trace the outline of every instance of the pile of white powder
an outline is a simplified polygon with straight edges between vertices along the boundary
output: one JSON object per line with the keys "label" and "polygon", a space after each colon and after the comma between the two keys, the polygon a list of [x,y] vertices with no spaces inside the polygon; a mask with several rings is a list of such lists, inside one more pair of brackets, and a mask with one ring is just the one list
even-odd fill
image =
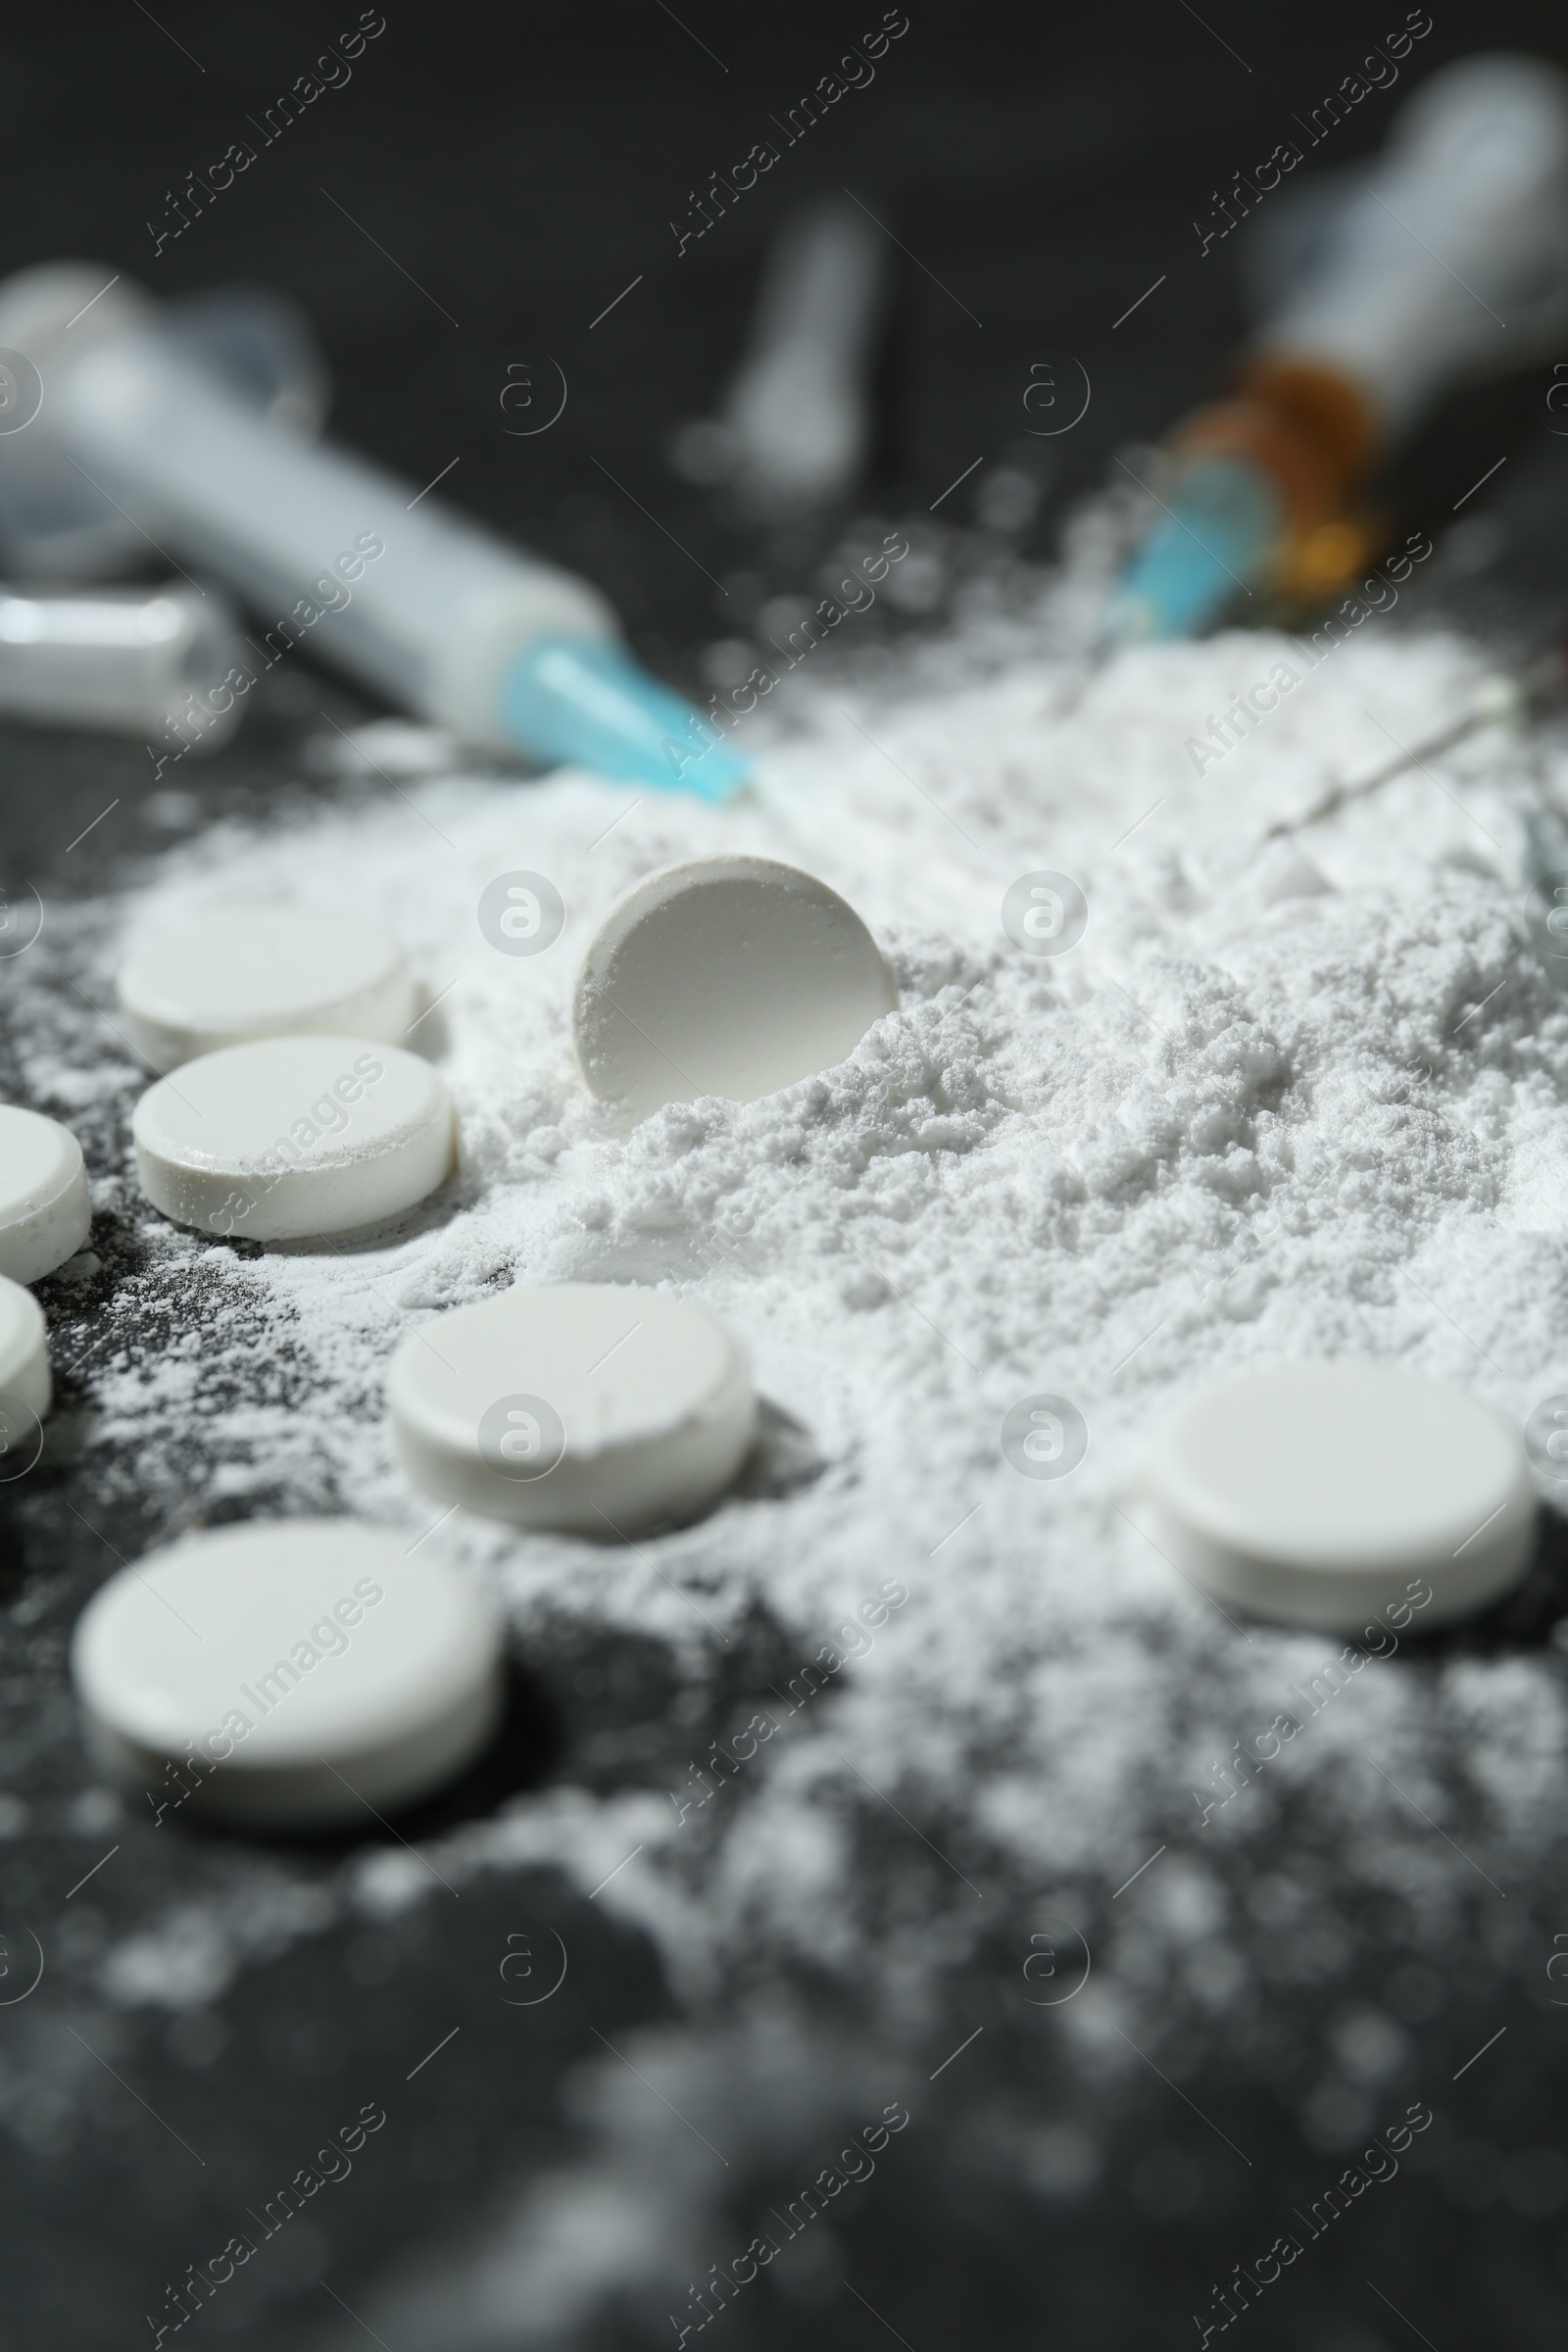
{"label": "pile of white powder", "polygon": [[[1368,1664],[1245,1793],[1201,1822],[1217,1761],[1264,1730],[1340,1644],[1228,1621],[1139,1534],[1135,1474],[1158,1419],[1199,1383],[1302,1355],[1364,1355],[1466,1387],[1517,1421],[1568,1382],[1568,996],[1533,932],[1526,818],[1568,796],[1568,753],[1495,731],[1270,852],[1268,827],[1463,710],[1485,665],[1474,647],[1374,618],[1201,779],[1183,746],[1291,649],[1254,632],[1091,662],[1068,634],[1082,592],[1058,578],[1004,613],[977,603],[938,644],[870,660],[822,651],[739,734],[759,761],[756,797],[724,810],[566,771],[544,781],[401,774],[255,832],[222,825],[162,858],[133,892],[72,918],[79,987],[108,1009],[119,956],[165,924],[230,905],[318,903],[379,918],[407,941],[438,1004],[414,1039],[438,1049],[460,1111],[462,1173],[453,1194],[388,1241],[238,1254],[169,1228],[139,1202],[128,1165],[97,1198],[136,1223],[146,1259],[122,1305],[127,1334],[162,1306],[168,1342],[100,1347],[86,1367],[101,1442],[147,1499],[150,1542],[217,1506],[351,1510],[419,1538],[440,1517],[395,1468],[379,1398],[387,1358],[406,1333],[511,1281],[674,1283],[741,1333],[774,1420],[778,1474],[694,1527],[628,1549],[527,1536],[453,1515],[426,1542],[493,1582],[525,1658],[570,1625],[665,1643],[700,1686],[760,1610],[803,1667],[886,1578],[908,1591],[860,1656],[689,1819],[663,1791],[590,1794],[570,1775],[429,1849],[443,1879],[548,1864],[656,1938],[695,2038],[647,2036],[639,2063],[699,2123],[714,2031],[760,2036],[768,1987],[807,1968],[851,1988],[922,2087],[967,1957],[999,1922],[1067,1919],[1093,1945],[1091,1981],[1051,2016],[1067,2064],[1108,2082],[1160,2055],[1172,2020],[1226,2016],[1243,2038],[1262,1994],[1246,1952],[1276,1922],[1303,1984],[1348,1974],[1356,1906],[1393,1894],[1436,1945],[1471,1917],[1497,1937],[1509,1888],[1553,1836],[1565,1802],[1562,1662],[1549,1646]],[[755,1104],[679,1104],[624,1135],[574,1074],[566,1014],[577,956],[608,906],[641,875],[675,858],[740,849],[800,863],[842,892],[888,950],[900,1002],[843,1066]],[[502,2229],[474,2289],[547,2339],[612,2276],[655,2276],[694,2152],[675,2124],[656,2164],[636,2085],[609,2061],[587,2092],[603,2153]],[[345,1863],[332,1891],[200,1892],[109,1952],[98,1982],[120,2003],[202,2004],[290,1937],[444,1896],[419,1858],[393,1847]],[[132,1100],[141,1082],[107,1027],[59,991],[23,1035],[30,1098],[70,1121]],[[531,960],[496,953],[475,920],[486,884],[519,867],[548,875],[568,908],[560,942]],[[1007,887],[1037,868],[1073,876],[1091,909],[1082,944],[1054,960],[1026,957],[1001,927]],[[1001,1451],[1003,1416],[1039,1391],[1068,1397],[1089,1426],[1088,1457],[1058,1482],[1021,1477]],[[1325,2138],[1404,2046],[1398,2022],[1362,2002],[1322,2063],[1317,2122]],[[930,1865],[923,1922],[881,1902],[863,1857],[893,1844]],[[1285,1813],[1316,1828],[1298,1852],[1280,1838]]]}

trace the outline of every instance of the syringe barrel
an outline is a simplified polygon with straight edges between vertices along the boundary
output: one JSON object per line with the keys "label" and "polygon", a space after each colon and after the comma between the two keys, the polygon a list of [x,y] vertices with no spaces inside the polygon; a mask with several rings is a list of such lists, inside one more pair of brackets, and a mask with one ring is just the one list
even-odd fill
{"label": "syringe barrel", "polygon": [[1554,67],[1520,56],[1463,58],[1433,76],[1405,106],[1368,181],[1340,211],[1319,268],[1286,301],[1262,333],[1262,348],[1341,370],[1370,395],[1386,435],[1400,431],[1455,375],[1523,364],[1542,332],[1560,333],[1568,279],[1568,79]]}
{"label": "syringe barrel", "polygon": [[613,638],[616,622],[605,599],[567,572],[534,560],[380,467],[259,417],[160,335],[155,312],[45,371],[46,403],[36,421],[101,491],[176,561],[227,583],[254,610],[270,647],[304,641],[311,654],[473,745],[514,749],[499,718],[500,685],[518,655],[539,635]]}
{"label": "syringe barrel", "polygon": [[211,699],[243,652],[227,603],[215,588],[201,590],[176,580],[155,590],[82,585],[67,591],[40,592],[0,586],[0,712],[47,725],[78,726],[159,738],[172,726],[189,731],[191,751],[216,748],[236,726],[243,706],[231,697]]}

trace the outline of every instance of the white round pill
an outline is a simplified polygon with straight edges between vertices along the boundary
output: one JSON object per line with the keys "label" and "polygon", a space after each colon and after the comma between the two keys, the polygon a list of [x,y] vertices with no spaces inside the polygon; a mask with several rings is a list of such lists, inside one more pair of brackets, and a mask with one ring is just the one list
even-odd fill
{"label": "white round pill", "polygon": [[86,1240],[91,1220],[91,1204],[81,1150],[73,1133],[53,1120],[24,1108],[0,1105],[0,1274],[18,1283],[32,1283],[65,1262]]}
{"label": "white round pill", "polygon": [[125,1031],[139,1054],[155,1069],[168,1072],[189,1059],[252,1039],[306,1033],[348,1035],[391,1043],[402,1039],[415,1015],[416,984],[402,948],[389,934],[361,918],[322,908],[240,909],[203,917],[154,938],[129,957],[119,974],[118,994]]}
{"label": "white round pill", "polygon": [[1154,1446],[1145,1483],[1160,1523],[1151,1533],[1180,1571],[1215,1598],[1283,1624],[1351,1634],[1367,1630],[1390,1606],[1408,1608],[1413,1594],[1423,1629],[1470,1613],[1515,1583],[1531,1557],[1537,1501],[1519,1433],[1468,1394],[1399,1370],[1350,1362],[1291,1364],[1241,1375],[1207,1390],[1178,1408]]}
{"label": "white round pill", "polygon": [[787,864],[759,857],[735,856],[689,861],[646,877],[610,911],[586,951],[575,986],[573,1023],[576,1058],[591,1091],[640,1120],[666,1103],[712,1094],[745,1103],[839,1063],[897,1001],[892,977],[877,945],[854,909],[824,883]]}
{"label": "white round pill", "polygon": [[346,1519],[304,1519],[229,1526],[183,1539],[117,1572],[87,1604],[73,1637],[72,1670],[93,1752],[115,1777],[170,1811],[181,1806],[260,1827],[370,1824],[371,1813],[420,1797],[461,1770],[484,1746],[499,1721],[503,1696],[500,1631],[494,1611],[470,1581],[436,1554],[408,1548],[403,1538]]}
{"label": "white round pill", "polygon": [[373,1224],[405,1210],[434,1191],[452,1171],[455,1154],[454,1115],[446,1086],[429,1064],[406,1051],[358,1038],[302,1036],[250,1042],[199,1057],[152,1086],[136,1105],[131,1124],[139,1180],[149,1201],[176,1222],[220,1235],[269,1240],[325,1236]]}
{"label": "white round pill", "polygon": [[452,1311],[402,1343],[389,1367],[388,1396],[398,1452],[411,1479],[431,1496],[520,1525],[583,1533],[607,1541],[697,1516],[728,1487],[752,1444],[757,1408],[744,1350],[729,1329],[701,1307],[655,1291],[627,1286],[563,1285],[513,1289],[502,1297]]}
{"label": "white round pill", "polygon": [[[20,1422],[29,1428],[28,1415],[41,1418],[48,1410],[52,1395],[45,1315],[30,1292],[12,1280],[0,1276],[0,1457],[9,1453],[11,1433],[5,1426],[7,1405],[23,1406]],[[0,1459],[0,1478],[8,1465]]]}

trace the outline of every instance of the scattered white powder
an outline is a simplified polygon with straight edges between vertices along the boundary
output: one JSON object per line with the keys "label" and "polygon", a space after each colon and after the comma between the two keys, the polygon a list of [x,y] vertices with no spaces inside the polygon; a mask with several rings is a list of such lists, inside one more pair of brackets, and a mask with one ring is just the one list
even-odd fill
{"label": "scattered white powder", "polygon": [[[788,2082],[804,2062],[760,2041],[795,1971],[828,1972],[910,2063],[878,2099],[922,2088],[955,1984],[999,1925],[1067,1919],[1091,1938],[1092,1981],[1054,2017],[1065,2065],[1100,2082],[1138,2071],[1116,2025],[1148,2051],[1224,2012],[1234,2051],[1282,1988],[1349,1978],[1358,1906],[1387,1894],[1436,1949],[1555,1837],[1567,1795],[1561,1661],[1549,1647],[1369,1664],[1310,1718],[1297,1690],[1341,1645],[1226,1620],[1138,1533],[1134,1477],[1157,1418],[1197,1383],[1303,1354],[1363,1354],[1465,1386],[1516,1419],[1568,1381],[1568,999],[1529,930],[1526,812],[1568,798],[1563,748],[1492,733],[1273,851],[1266,828],[1463,709],[1484,664],[1463,641],[1369,623],[1200,781],[1183,744],[1291,649],[1251,633],[1089,662],[1071,640],[1072,583],[1054,582],[1027,613],[974,611],[940,644],[867,664],[824,654],[748,726],[760,762],[756,801],[726,811],[567,773],[538,784],[415,773],[253,833],[225,826],[163,857],[132,895],[79,911],[68,935],[80,987],[107,1008],[118,957],[163,924],[227,905],[316,902],[388,922],[416,953],[436,1004],[415,1039],[440,1051],[462,1118],[456,1192],[374,1246],[274,1248],[250,1258],[177,1233],[140,1205],[128,1174],[98,1189],[139,1231],[122,1330],[88,1362],[101,1441],[148,1501],[150,1542],[217,1503],[366,1513],[470,1564],[505,1595],[521,1655],[570,1623],[666,1643],[700,1683],[762,1610],[800,1670],[888,1577],[908,1589],[864,1654],[684,1824],[666,1792],[552,1786],[429,1849],[445,1880],[547,1863],[656,1938],[681,2000],[710,2039],[644,2035],[638,2065],[706,2132],[716,2032],[738,2035],[726,2081]],[[508,1283],[584,1280],[679,1284],[740,1331],[778,1425],[774,1487],[636,1549],[517,1536],[426,1503],[393,1466],[379,1396],[390,1350],[431,1317]],[[577,955],[607,907],[639,876],[673,858],[738,848],[799,862],[845,894],[888,949],[901,1002],[842,1067],[753,1105],[682,1104],[623,1135],[573,1075],[566,1013]],[[691,2253],[670,2213],[712,2192],[693,2144],[607,2059],[594,2090],[603,2152],[499,2230],[472,2306],[509,2312],[508,2343],[546,2341],[614,2278],[661,2276]],[[258,1919],[215,1885],[213,1927],[157,1914],[104,1964],[102,1985],[124,2003],[210,1998],[235,1969],[322,1923],[272,1894]],[[64,991],[39,1004],[24,1065],[36,1101],[71,1116],[128,1103],[137,1086],[111,1033]],[[1054,961],[1022,956],[999,922],[1007,886],[1042,867],[1076,877],[1091,907],[1083,943]],[[518,867],[549,875],[569,910],[561,941],[531,960],[494,952],[475,921],[484,886]],[[1082,1466],[1054,1484],[1019,1476],[999,1446],[1007,1408],[1038,1391],[1069,1397],[1091,1433]],[[1321,2070],[1324,2134],[1404,2037],[1365,1991]],[[442,1894],[417,1857],[396,1848],[344,1865],[336,1900],[375,1917]],[[1200,1823],[1215,1762],[1294,1708],[1304,1729],[1250,1789]],[[1019,2162],[1045,2193],[1094,2178],[1094,2137],[1065,2128]],[[890,1854],[920,1881],[922,1910],[888,1900]],[[427,2340],[466,2344],[449,2301]],[[526,2339],[519,2278],[540,2289]]]}

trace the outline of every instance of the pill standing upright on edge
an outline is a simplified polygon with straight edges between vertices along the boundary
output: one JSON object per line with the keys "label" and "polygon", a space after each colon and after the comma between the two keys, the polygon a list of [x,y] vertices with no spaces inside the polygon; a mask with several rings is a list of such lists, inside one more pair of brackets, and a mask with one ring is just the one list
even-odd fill
{"label": "pill standing upright on edge", "polygon": [[586,949],[573,995],[573,1036],[578,1064],[591,1091],[640,1120],[665,1104],[711,1094],[745,1103],[841,1062],[898,1000],[886,960],[859,916],[827,884],[783,862],[760,857],[731,856],[690,860],[648,875],[612,908]]}
{"label": "pill standing upright on edge", "polygon": [[1353,1362],[1317,1362],[1250,1371],[1203,1391],[1179,1407],[1157,1439],[1143,1481],[1157,1521],[1151,1533],[1178,1569],[1216,1600],[1283,1624],[1352,1635],[1418,1579],[1431,1588],[1422,1622],[1427,1627],[1467,1615],[1498,1595],[1521,1576],[1535,1543],[1536,1495],[1521,1436],[1488,1407],[1464,1392],[1396,1369]]}
{"label": "pill standing upright on edge", "polygon": [[730,1485],[754,1438],[756,1403],[745,1353],[728,1327],[695,1304],[642,1287],[570,1284],[523,1289],[447,1313],[404,1342],[391,1361],[387,1395],[398,1452],[411,1479],[431,1496],[520,1525],[581,1533],[609,1542],[699,1514]]}
{"label": "pill standing upright on edge", "polygon": [[436,1190],[452,1171],[455,1154],[454,1113],[445,1083],[427,1063],[407,1051],[356,1037],[307,1035],[250,1042],[198,1057],[152,1086],[136,1104],[131,1128],[141,1188],[154,1206],[175,1221],[219,1236],[272,1240],[318,1238],[368,1226],[405,1211]]}
{"label": "pill standing upright on edge", "polygon": [[348,1519],[298,1519],[228,1526],[187,1537],[118,1571],[87,1603],[72,1640],[72,1671],[92,1752],[121,1784],[146,1792],[156,1817],[189,1800],[193,1810],[261,1828],[369,1826],[374,1813],[416,1800],[454,1776],[486,1745],[503,1705],[501,1628],[481,1591],[435,1552],[408,1549],[403,1537]]}
{"label": "pill standing upright on edge", "polygon": [[45,1116],[21,1107],[0,1104],[0,1274],[22,1284],[36,1281],[74,1255],[86,1239],[91,1224],[91,1205],[81,1149],[72,1132]]}
{"label": "pill standing upright on edge", "polygon": [[118,975],[118,995],[125,1030],[138,1054],[157,1071],[167,1072],[194,1057],[257,1038],[328,1032],[396,1044],[405,1036],[416,1011],[416,983],[400,944],[376,924],[327,908],[232,908],[163,931],[130,955]]}
{"label": "pill standing upright on edge", "polygon": [[[52,1388],[47,1344],[47,1329],[43,1312],[29,1290],[0,1275],[0,1423],[8,1403],[19,1404],[40,1419],[49,1409]],[[8,1449],[4,1432],[0,1430],[0,1453]]]}

